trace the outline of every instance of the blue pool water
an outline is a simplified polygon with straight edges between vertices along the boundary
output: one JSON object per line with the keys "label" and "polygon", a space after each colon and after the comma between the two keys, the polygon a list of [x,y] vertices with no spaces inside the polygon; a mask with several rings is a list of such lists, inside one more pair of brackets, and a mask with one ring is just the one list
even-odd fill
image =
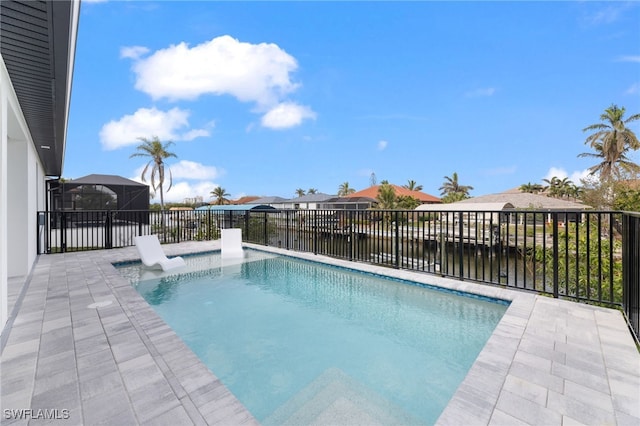
{"label": "blue pool water", "polygon": [[252,413],[263,424],[308,424],[352,419],[361,423],[433,424],[457,388],[507,308],[506,304],[426,288],[365,273],[249,250],[245,262],[222,265],[219,253],[185,258],[190,269],[177,275],[158,276],[135,265],[122,267],[121,271],[155,310]]}

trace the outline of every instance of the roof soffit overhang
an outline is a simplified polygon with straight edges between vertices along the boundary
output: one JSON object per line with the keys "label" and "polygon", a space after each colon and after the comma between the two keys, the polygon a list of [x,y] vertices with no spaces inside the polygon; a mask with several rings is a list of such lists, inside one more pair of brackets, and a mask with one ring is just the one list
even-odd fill
{"label": "roof soffit overhang", "polygon": [[76,0],[34,1],[24,1],[2,0],[0,4],[0,51],[34,144],[47,176],[60,176],[62,172],[66,139],[80,2]]}

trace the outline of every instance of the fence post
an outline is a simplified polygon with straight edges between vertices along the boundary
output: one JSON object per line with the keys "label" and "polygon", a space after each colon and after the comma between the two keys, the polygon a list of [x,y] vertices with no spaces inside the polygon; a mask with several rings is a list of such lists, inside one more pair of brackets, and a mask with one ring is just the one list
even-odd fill
{"label": "fence post", "polygon": [[399,230],[399,213],[397,210],[394,212],[395,230],[395,246],[394,244],[395,258],[394,267],[397,269],[401,268],[400,267],[400,252],[399,243],[400,239]]}
{"label": "fence post", "polygon": [[244,226],[244,230],[242,240],[245,241],[251,241],[249,238],[249,232],[250,228],[249,224],[251,219],[251,213],[250,209],[245,211]]}
{"label": "fence post", "polygon": [[113,248],[112,233],[112,218],[111,214],[108,210],[105,215],[104,238],[105,244],[105,248],[109,249]]}
{"label": "fence post", "polygon": [[42,214],[41,212],[37,212],[37,227],[36,225],[37,233],[36,231],[37,239],[37,254],[40,255],[41,253],[41,237],[40,239],[41,231],[41,222],[43,225],[44,221],[40,220],[42,219]]}
{"label": "fence post", "polygon": [[264,245],[269,246],[268,239],[268,232],[267,228],[268,220],[267,213],[266,211],[262,214],[264,215],[263,222],[263,237]]}
{"label": "fence post", "polygon": [[623,213],[622,219],[623,223],[622,233],[623,237],[622,245],[623,259],[623,281],[622,285],[623,289],[623,307],[627,320],[634,335],[636,342],[639,342],[640,332],[640,215],[628,213]]}
{"label": "fence post", "polygon": [[349,260],[353,262],[354,242],[354,217],[353,217],[355,212],[353,210],[349,210],[348,228],[349,230],[348,240],[349,254]]}
{"label": "fence post", "polygon": [[67,229],[66,212],[62,211],[60,216],[61,242],[60,241],[61,252],[64,253],[66,252],[66,239]]}
{"label": "fence post", "polygon": [[552,212],[552,224],[553,240],[552,247],[554,263],[553,266],[553,295],[554,299],[559,297],[559,273],[558,269],[559,259],[559,246],[558,223],[558,212]]}
{"label": "fence post", "polygon": [[290,233],[289,224],[289,212],[287,209],[285,212],[285,234],[286,232],[285,241],[285,247],[288,251],[289,249],[289,231]]}
{"label": "fence post", "polygon": [[53,227],[51,223],[52,221],[52,212],[47,210],[44,214],[45,226],[44,230],[45,234],[44,238],[45,246],[45,250],[47,254],[51,254],[51,234]]}
{"label": "fence post", "polygon": [[464,231],[463,222],[463,218],[464,216],[461,210],[458,214],[458,267],[459,279],[462,280],[464,275],[464,261],[463,257],[464,253],[463,240],[464,242],[463,235]]}
{"label": "fence post", "polygon": [[317,245],[318,235],[317,214],[317,210],[314,210],[313,215],[313,227],[314,231],[313,246],[314,254],[317,254]]}

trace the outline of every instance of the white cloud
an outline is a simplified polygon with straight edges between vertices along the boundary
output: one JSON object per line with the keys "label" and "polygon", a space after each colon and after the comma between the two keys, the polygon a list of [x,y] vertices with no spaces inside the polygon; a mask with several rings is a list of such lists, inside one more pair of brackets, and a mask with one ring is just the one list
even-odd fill
{"label": "white cloud", "polygon": [[[631,3],[620,2],[616,4],[612,2],[605,7],[599,8],[596,12],[585,16],[585,21],[591,25],[597,25],[610,24],[616,22],[620,17],[625,15],[626,11],[631,7]],[[595,3],[599,6],[601,4]]]}
{"label": "white cloud", "polygon": [[163,141],[171,140],[176,141],[187,141],[195,139],[196,137],[209,136],[209,131],[204,129],[190,129],[183,133],[178,133],[179,129],[189,126],[188,118],[190,113],[177,107],[165,112],[154,108],[141,108],[131,115],[126,115],[117,120],[113,120],[103,126],[100,132],[100,140],[105,150],[112,150],[131,145],[140,144],[139,137],[149,138],[156,136]]}
{"label": "white cloud", "polygon": [[130,46],[128,47],[122,47],[120,50],[120,58],[130,58],[136,60],[149,52],[149,49],[143,46]]}
{"label": "white cloud", "polygon": [[206,137],[210,135],[210,131],[203,129],[192,129],[183,134],[182,135],[179,139],[179,140],[190,141],[195,139],[199,137]]}
{"label": "white cloud", "polygon": [[627,89],[625,93],[627,94],[631,94],[631,95],[640,93],[640,83],[634,83]]}
{"label": "white cloud", "polygon": [[568,178],[572,181],[574,185],[580,185],[580,180],[586,178],[589,174],[589,170],[575,171],[569,175],[567,171],[561,168],[551,167],[547,173],[544,178],[545,179],[549,180],[554,177],[558,177],[560,179]]}
{"label": "white cloud", "polygon": [[170,166],[171,172],[174,179],[178,179],[182,178],[187,179],[200,180],[215,179],[223,174],[223,172],[214,166],[206,166],[200,163],[186,160],[182,160],[175,164]]}
{"label": "white cloud", "polygon": [[572,172],[572,173],[569,178],[576,185],[580,185],[582,179],[586,179],[590,174],[589,170],[584,169],[586,170]]}
{"label": "white cloud", "polygon": [[144,170],[145,165],[142,165],[135,170],[132,177],[128,178],[131,180],[141,183],[149,184],[150,177],[147,171],[147,174],[146,179],[147,177],[147,182],[143,182],[141,178],[142,171]]}
{"label": "white cloud", "polygon": [[386,140],[380,140],[377,145],[377,149],[381,151],[385,149],[387,147],[388,143]]}
{"label": "white cloud", "polygon": [[467,97],[487,97],[491,96],[495,94],[496,90],[495,88],[479,88],[466,92],[465,95]]}
{"label": "white cloud", "polygon": [[[171,170],[173,181],[171,188],[167,191],[169,185],[168,172],[165,179],[164,188],[164,196],[165,202],[183,202],[185,198],[192,198],[198,196],[202,196],[205,203],[211,201],[211,192],[220,185],[211,181],[218,178],[224,174],[224,170],[213,166],[208,166],[195,162],[187,160],[182,160],[177,163],[168,165]],[[136,169],[130,179],[137,182],[144,183],[150,186],[151,181],[150,170],[147,171],[146,182],[142,182],[141,175],[146,163]],[[157,192],[150,202],[160,202],[160,196]]]}
{"label": "white cloud", "polygon": [[636,62],[640,63],[640,55],[628,55],[626,56],[621,56],[618,60],[622,62]]}
{"label": "white cloud", "polygon": [[298,68],[297,60],[273,43],[252,44],[238,41],[230,36],[224,35],[192,47],[184,42],[156,51],[146,58],[134,60],[133,70],[136,75],[135,87],[156,99],[160,98],[193,100],[204,94],[231,95],[243,102],[254,102],[267,107],[297,89],[299,85],[291,81],[290,74]]}
{"label": "white cloud", "polygon": [[[202,196],[204,202],[208,202],[211,201],[211,193],[219,184],[209,181],[203,181],[192,183],[184,181],[176,182],[174,180],[174,184],[170,190],[164,192],[164,196],[165,202],[183,202],[185,198],[192,198],[198,196]],[[155,202],[159,202],[160,197],[158,192],[152,200]]]}
{"label": "white cloud", "polygon": [[273,129],[281,129],[293,127],[299,125],[305,119],[315,119],[317,114],[310,109],[310,108],[290,102],[285,102],[277,105],[270,110],[262,117],[261,122],[262,126]]}

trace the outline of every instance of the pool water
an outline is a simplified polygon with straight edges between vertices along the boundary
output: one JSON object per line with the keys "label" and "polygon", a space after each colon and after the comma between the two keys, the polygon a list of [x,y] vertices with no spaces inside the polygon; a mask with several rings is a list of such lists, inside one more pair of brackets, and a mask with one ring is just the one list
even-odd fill
{"label": "pool water", "polygon": [[482,298],[466,297],[382,277],[248,249],[245,261],[224,265],[219,253],[185,258],[189,268],[178,275],[151,276],[138,265],[124,266],[121,271],[155,310],[262,424],[358,423],[377,424],[433,424],[463,379],[507,308],[507,304]]}

